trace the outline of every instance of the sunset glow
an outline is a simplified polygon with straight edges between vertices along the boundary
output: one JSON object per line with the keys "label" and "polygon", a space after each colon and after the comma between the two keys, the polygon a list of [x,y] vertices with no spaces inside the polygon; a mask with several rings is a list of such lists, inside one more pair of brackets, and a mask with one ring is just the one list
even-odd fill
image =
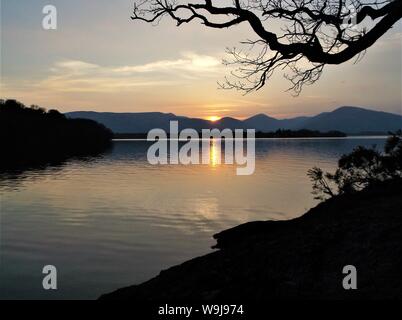
{"label": "sunset glow", "polygon": [[221,117],[217,116],[208,116],[206,119],[212,122],[213,122],[217,121],[221,119]]}
{"label": "sunset glow", "polygon": [[[119,112],[161,112],[216,121],[225,116],[243,119],[262,113],[279,118],[289,118],[299,116],[310,116],[345,105],[369,107],[399,114],[401,113],[400,77],[401,37],[400,27],[396,26],[368,50],[367,55],[358,64],[348,63],[332,68],[326,68],[324,77],[313,86],[306,86],[301,94],[295,99],[287,90],[290,84],[279,72],[277,77],[271,79],[263,89],[248,95],[232,90],[219,90],[219,84],[236,68],[222,64],[222,60],[231,60],[225,49],[238,46],[239,42],[252,37],[253,33],[246,24],[239,24],[234,32],[231,28],[219,32],[194,22],[187,27],[178,29],[175,24],[167,22],[158,28],[129,19],[132,4],[132,0],[104,1],[97,7],[97,19],[87,19],[92,12],[95,1],[61,0],[59,9],[65,21],[75,20],[74,24],[70,23],[60,24],[56,32],[43,30],[40,17],[28,16],[24,19],[14,19],[28,12],[41,12],[41,8],[37,1],[2,1],[2,94],[2,98],[16,99],[28,105],[35,104],[49,109],[54,108],[62,112],[78,111]],[[386,92],[380,96],[374,88],[385,88]],[[99,21],[103,21],[101,36],[99,30]],[[193,39],[197,33],[197,42]],[[346,74],[348,80],[342,80]]]}

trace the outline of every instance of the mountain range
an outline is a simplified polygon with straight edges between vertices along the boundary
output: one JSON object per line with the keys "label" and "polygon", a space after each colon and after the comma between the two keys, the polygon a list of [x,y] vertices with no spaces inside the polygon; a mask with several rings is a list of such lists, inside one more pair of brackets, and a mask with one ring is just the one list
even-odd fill
{"label": "mountain range", "polygon": [[324,112],[315,116],[305,117],[298,117],[287,119],[277,119],[264,114],[258,114],[247,119],[241,120],[229,117],[225,117],[213,122],[198,118],[191,118],[177,115],[170,113],[150,112],[142,113],[123,113],[80,111],[66,113],[66,116],[72,118],[85,118],[94,120],[104,125],[109,128],[115,133],[147,133],[150,129],[159,128],[169,131],[169,122],[175,120],[179,122],[179,129],[192,128],[198,131],[202,129],[215,128],[222,129],[226,128],[235,129],[252,129],[263,132],[271,132],[280,129],[298,130],[302,129],[317,130],[322,132],[335,130],[344,132],[348,134],[354,134],[385,133],[402,129],[402,115],[378,111],[371,110],[359,107],[344,106],[336,109],[330,112]]}

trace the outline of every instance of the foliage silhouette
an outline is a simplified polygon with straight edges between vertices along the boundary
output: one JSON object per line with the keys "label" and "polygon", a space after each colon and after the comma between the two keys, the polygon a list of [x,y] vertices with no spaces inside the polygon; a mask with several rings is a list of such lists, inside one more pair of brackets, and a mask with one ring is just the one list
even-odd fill
{"label": "foliage silhouette", "polygon": [[0,162],[0,168],[4,169],[11,168],[16,168],[25,166],[43,164],[51,162],[59,162],[73,156],[84,156],[95,155],[103,151],[109,147],[113,135],[111,131],[102,125],[94,121],[86,119],[69,119],[56,110],[49,110],[48,112],[43,108],[36,106],[27,107],[23,104],[15,100],[0,100],[0,143],[2,151],[2,156]]}
{"label": "foliage silhouette", "polygon": [[369,148],[360,146],[356,148],[349,154],[343,155],[338,162],[338,169],[333,173],[325,172],[316,166],[308,171],[308,175],[313,183],[313,193],[316,199],[324,200],[327,197],[332,197],[337,194],[353,193],[380,182],[397,178],[402,178],[402,130],[390,135],[385,145],[383,154],[373,147]]}

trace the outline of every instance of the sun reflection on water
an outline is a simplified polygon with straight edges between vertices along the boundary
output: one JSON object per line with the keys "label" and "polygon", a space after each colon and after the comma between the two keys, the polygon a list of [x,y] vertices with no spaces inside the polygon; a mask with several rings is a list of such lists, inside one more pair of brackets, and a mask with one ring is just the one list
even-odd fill
{"label": "sun reflection on water", "polygon": [[209,165],[212,167],[216,167],[221,163],[220,158],[220,141],[219,141],[216,139],[211,139],[210,144],[210,158]]}

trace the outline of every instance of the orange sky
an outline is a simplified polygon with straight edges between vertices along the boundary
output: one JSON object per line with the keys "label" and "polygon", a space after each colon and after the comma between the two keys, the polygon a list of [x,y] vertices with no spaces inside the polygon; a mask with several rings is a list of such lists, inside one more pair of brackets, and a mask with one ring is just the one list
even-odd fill
{"label": "orange sky", "polygon": [[[135,112],[158,111],[203,118],[230,116],[242,119],[261,112],[280,118],[309,115],[332,110],[339,106],[350,105],[360,106],[397,113],[401,113],[401,27],[400,23],[368,51],[363,61],[357,64],[350,62],[343,65],[327,67],[320,81],[312,86],[306,87],[300,96],[295,98],[286,89],[290,86],[281,73],[277,73],[261,91],[244,96],[241,92],[218,90],[217,81],[222,81],[233,69],[222,65],[226,47],[239,46],[239,42],[248,38],[254,38],[252,31],[245,25],[223,30],[210,30],[196,23],[177,28],[173,22],[166,20],[156,27],[143,23],[130,21],[132,0],[108,1],[104,0],[72,1],[52,0],[58,11],[58,29],[54,31],[43,31],[41,24],[43,16],[41,10],[47,2],[41,0],[29,2],[5,0],[2,4],[2,81],[1,98],[15,98],[26,104],[36,104],[49,108],[56,108],[62,111],[87,110],[121,112]],[[96,19],[92,18],[95,11]]]}

